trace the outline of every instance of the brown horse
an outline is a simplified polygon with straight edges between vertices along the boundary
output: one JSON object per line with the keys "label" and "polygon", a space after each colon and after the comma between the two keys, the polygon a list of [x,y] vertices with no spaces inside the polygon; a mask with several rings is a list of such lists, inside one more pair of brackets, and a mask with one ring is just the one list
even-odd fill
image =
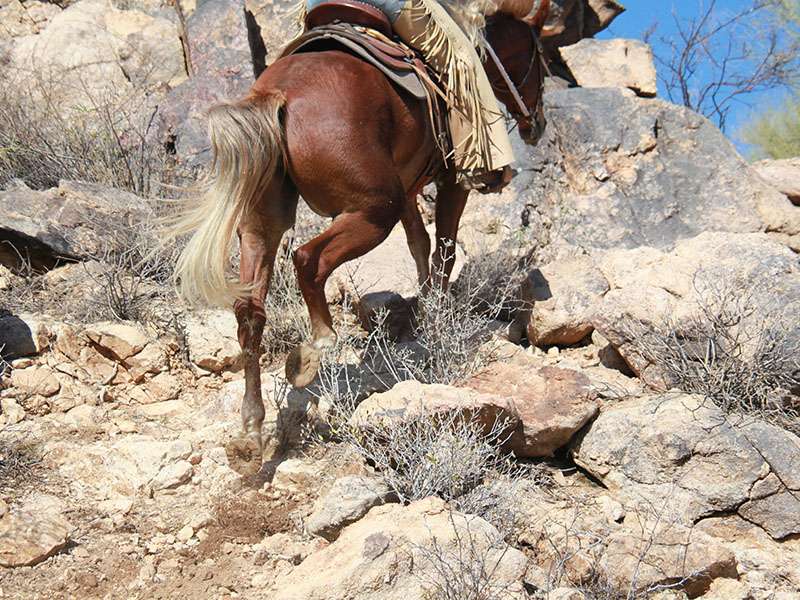
{"label": "brown horse", "polygon": [[[264,303],[281,237],[294,223],[299,194],[315,212],[334,218],[328,229],[295,251],[294,258],[298,283],[309,312],[313,339],[293,350],[286,362],[287,377],[297,388],[309,384],[316,375],[321,351],[336,342],[331,316],[324,293],[325,282],[337,267],[377,247],[400,220],[403,224],[422,283],[428,280],[431,244],[417,207],[418,182],[437,150],[425,105],[398,91],[378,69],[342,51],[328,50],[282,57],[262,73],[244,101],[212,107],[208,120],[215,163],[205,199],[185,214],[174,232],[193,232],[175,270],[182,295],[190,301],[221,305],[233,303],[244,362],[246,387],[242,407],[243,431],[261,448],[261,428],[264,417],[259,364],[261,339],[265,322]],[[523,114],[501,72],[489,61],[485,67],[497,95],[517,121],[522,139],[535,144],[544,126],[541,101],[545,66],[539,54],[539,38],[549,2],[543,2],[543,8],[525,22],[500,14],[487,18],[486,37],[532,116]],[[436,221],[436,249],[433,254],[435,285],[446,286],[453,264],[446,249],[456,238],[459,223],[469,192],[456,184],[454,172],[443,167],[437,180]],[[238,233],[241,255],[239,284],[225,277],[233,234]]]}

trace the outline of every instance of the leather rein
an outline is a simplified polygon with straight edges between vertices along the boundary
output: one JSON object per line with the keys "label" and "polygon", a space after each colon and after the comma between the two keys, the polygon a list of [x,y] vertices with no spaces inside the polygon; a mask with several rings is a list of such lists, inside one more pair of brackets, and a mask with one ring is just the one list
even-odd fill
{"label": "leather rein", "polygon": [[[525,74],[519,83],[515,84],[508,74],[491,45],[487,43],[485,47],[489,55],[502,77],[506,87],[519,107],[522,118],[531,119],[531,113],[520,94],[519,89],[524,87],[530,77],[536,63],[537,59],[548,75],[552,75],[546,60],[544,58],[544,50],[540,39],[532,27],[530,29],[532,44],[532,55]],[[495,92],[499,91],[493,82],[490,84]],[[543,94],[539,94],[539,104],[543,103]]]}

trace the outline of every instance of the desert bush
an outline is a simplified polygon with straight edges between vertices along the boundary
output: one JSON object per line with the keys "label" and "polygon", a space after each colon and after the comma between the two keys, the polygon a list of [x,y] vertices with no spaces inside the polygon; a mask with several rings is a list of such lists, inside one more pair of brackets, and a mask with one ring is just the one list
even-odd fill
{"label": "desert bush", "polygon": [[413,572],[426,589],[426,597],[432,600],[503,600],[519,597],[519,590],[512,592],[512,584],[498,582],[498,571],[509,547],[498,533],[478,524],[473,516],[457,514],[451,511],[447,513],[454,536],[452,543],[443,544],[434,535],[428,544],[409,544],[409,550],[415,554],[420,564]]}
{"label": "desert bush", "polygon": [[31,188],[44,189],[56,186],[61,179],[87,181],[125,189],[144,196],[159,195],[172,180],[166,148],[155,140],[155,120],[157,107],[152,105],[145,91],[137,89],[125,94],[112,94],[105,98],[92,96],[87,85],[82,92],[90,99],[86,105],[65,114],[54,92],[59,79],[50,80],[45,74],[13,73],[7,71],[0,73],[6,83],[0,90],[0,188],[13,179],[20,179]]}
{"label": "desert bush", "polygon": [[715,286],[701,285],[695,277],[698,310],[690,317],[681,321],[669,316],[653,328],[632,324],[625,336],[632,341],[635,351],[646,360],[662,369],[669,383],[686,392],[702,395],[727,413],[758,416],[796,430],[800,429],[800,406],[788,392],[800,388],[800,333],[792,317],[795,312],[760,301],[756,294],[762,291],[755,285],[734,281]]}
{"label": "desert bush", "polygon": [[20,488],[25,484],[29,483],[37,476],[41,463],[41,454],[34,444],[28,442],[18,436],[0,438],[0,489],[12,491]]}

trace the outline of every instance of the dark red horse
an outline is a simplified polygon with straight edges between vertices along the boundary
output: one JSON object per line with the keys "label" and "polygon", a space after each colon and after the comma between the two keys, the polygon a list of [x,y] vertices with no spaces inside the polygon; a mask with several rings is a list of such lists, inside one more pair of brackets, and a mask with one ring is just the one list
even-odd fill
{"label": "dark red horse", "polygon": [[[431,244],[417,207],[418,182],[438,151],[426,105],[397,90],[377,68],[345,52],[330,50],[282,57],[262,73],[244,100],[211,108],[209,122],[214,161],[209,188],[202,201],[185,213],[173,233],[193,233],[178,262],[175,275],[183,296],[190,301],[234,306],[244,361],[246,389],[242,409],[244,432],[261,447],[261,427],[264,417],[259,364],[261,338],[265,322],[264,303],[282,234],[292,227],[300,194],[315,212],[334,218],[328,229],[295,251],[294,258],[298,283],[309,312],[313,339],[293,350],[286,362],[287,377],[298,388],[309,384],[316,375],[321,350],[336,342],[331,316],[324,293],[325,282],[337,267],[377,247],[401,220],[422,281],[428,281]],[[485,65],[497,95],[517,121],[523,140],[535,144],[543,127],[541,99],[545,67],[537,44],[550,2],[544,2],[536,15],[523,22],[501,13],[488,18],[485,35],[514,85],[510,85],[491,61]],[[456,238],[458,226],[469,192],[456,184],[454,172],[443,165],[437,180],[436,218],[436,249],[433,254],[435,285],[446,286],[452,265],[447,248]],[[233,235],[239,233],[241,260],[239,284],[228,279],[226,271]],[[510,88],[516,87],[528,111],[522,112]]]}

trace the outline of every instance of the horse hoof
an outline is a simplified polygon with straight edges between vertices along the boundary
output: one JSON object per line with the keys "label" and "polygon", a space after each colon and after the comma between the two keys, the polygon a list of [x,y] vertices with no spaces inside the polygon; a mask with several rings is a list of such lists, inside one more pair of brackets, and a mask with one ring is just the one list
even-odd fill
{"label": "horse hoof", "polygon": [[226,454],[230,465],[232,469],[240,474],[249,476],[255,474],[260,470],[262,463],[262,452],[260,436],[257,439],[252,436],[249,435],[230,439],[225,445]]}
{"label": "horse hoof", "polygon": [[320,358],[321,354],[320,350],[309,344],[301,344],[293,349],[287,357],[285,367],[285,374],[288,381],[296,388],[303,388],[309,385],[315,379],[320,363]]}

